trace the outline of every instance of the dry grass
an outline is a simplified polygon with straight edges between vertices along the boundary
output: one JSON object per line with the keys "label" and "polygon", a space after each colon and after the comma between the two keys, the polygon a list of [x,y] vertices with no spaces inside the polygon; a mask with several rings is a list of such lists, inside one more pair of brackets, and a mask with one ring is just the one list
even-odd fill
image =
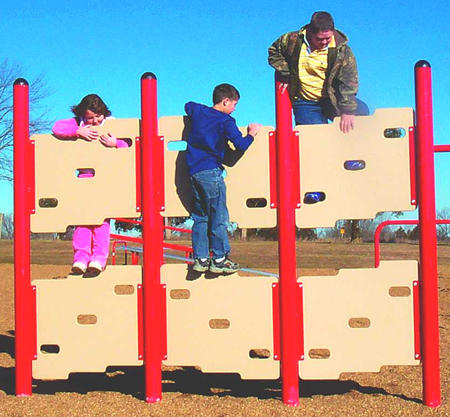
{"label": "dry grass", "polygon": [[[14,336],[12,242],[0,240],[0,416],[185,416],[189,415],[222,417],[249,416],[253,417],[304,416],[450,416],[449,396],[450,348],[450,246],[439,246],[441,361],[443,405],[434,411],[421,404],[421,367],[384,367],[380,373],[344,374],[339,381],[300,381],[300,408],[285,407],[280,400],[280,385],[278,381],[242,381],[235,375],[204,374],[193,368],[163,368],[163,400],[161,404],[149,405],[142,400],[144,383],[142,368],[111,369],[105,374],[73,374],[68,381],[56,381],[36,382],[32,398],[15,398],[14,393]],[[327,274],[336,269],[343,268],[371,267],[373,263],[373,247],[369,244],[335,244],[302,242],[297,249],[298,266],[306,273]],[[56,241],[32,241],[33,278],[43,278],[67,273],[71,260],[71,243]],[[247,267],[275,270],[277,262],[277,242],[253,241],[249,242],[233,241],[233,258]],[[419,246],[406,244],[384,244],[382,248],[382,259],[417,259]]]}

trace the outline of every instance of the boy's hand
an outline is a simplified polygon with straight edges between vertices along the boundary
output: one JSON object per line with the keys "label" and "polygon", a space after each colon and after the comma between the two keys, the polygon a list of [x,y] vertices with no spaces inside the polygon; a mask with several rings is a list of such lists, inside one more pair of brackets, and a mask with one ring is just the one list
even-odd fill
{"label": "boy's hand", "polygon": [[117,138],[111,134],[109,133],[105,134],[107,135],[101,135],[99,140],[104,146],[109,147],[116,147],[117,143]]}
{"label": "boy's hand", "polygon": [[247,130],[248,134],[254,137],[255,137],[258,132],[259,132],[262,127],[262,125],[257,123],[252,123],[248,125]]}
{"label": "boy's hand", "polygon": [[92,129],[88,126],[82,126],[84,127],[79,127],[77,131],[77,136],[87,141],[92,141],[97,139],[98,137],[98,133],[97,131]]}

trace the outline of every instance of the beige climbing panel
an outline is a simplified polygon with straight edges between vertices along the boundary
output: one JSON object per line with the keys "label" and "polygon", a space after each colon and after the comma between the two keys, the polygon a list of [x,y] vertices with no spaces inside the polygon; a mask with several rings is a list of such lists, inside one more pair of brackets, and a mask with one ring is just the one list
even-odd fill
{"label": "beige climbing panel", "polygon": [[[204,275],[194,280],[188,274],[186,265],[162,265],[161,273],[163,282],[167,287],[168,357],[164,364],[183,366],[199,366],[203,372],[239,373],[243,379],[275,379],[279,377],[279,362],[274,360],[273,354],[272,284],[276,279],[260,277],[243,277],[236,274],[206,280]],[[266,358],[257,357],[261,351],[267,354]]]}
{"label": "beige climbing panel", "polygon": [[[296,212],[296,225],[301,228],[320,227],[333,227],[338,219],[361,219],[374,218],[378,212],[389,211],[407,211],[415,209],[415,205],[411,203],[409,139],[409,128],[413,126],[413,111],[409,108],[395,108],[391,109],[377,109],[373,116],[360,116],[355,118],[355,129],[344,135],[339,129],[339,118],[335,119],[334,123],[326,125],[312,125],[298,126],[294,129],[299,132],[300,176],[301,201],[307,192],[324,192],[326,197],[324,201],[313,204],[304,204]],[[365,169],[355,171],[345,170],[344,163],[351,160],[365,161]],[[400,138],[388,138],[389,129],[403,129],[404,136]]]}
{"label": "beige climbing panel", "polygon": [[[35,199],[36,213],[31,216],[31,232],[65,232],[67,225],[78,225],[101,224],[105,218],[122,217],[139,217],[136,207],[136,174],[135,138],[139,136],[139,119],[109,119],[98,130],[103,133],[109,132],[120,138],[125,138],[131,140],[131,148],[107,148],[98,141],[88,142],[80,139],[74,140],[60,140],[50,134],[36,135],[31,138],[35,143],[35,182],[36,186]],[[93,178],[77,178],[77,169],[91,169],[95,171]]]}
{"label": "beige climbing panel", "polygon": [[[269,143],[269,132],[273,131],[272,127],[266,126],[257,134],[253,143],[245,153],[234,151],[226,152],[226,164],[231,166],[226,166],[227,204],[231,220],[237,222],[240,227],[248,228],[263,227],[274,227],[276,223],[276,211],[270,208]],[[186,140],[189,129],[189,118],[181,116],[168,116],[159,118],[159,135],[164,136],[165,156],[165,211],[161,214],[167,217],[177,217],[188,216],[192,205],[192,194],[189,182],[189,174],[185,159],[185,151],[170,150],[182,144],[176,142]],[[241,132],[246,135],[246,128],[241,128]]]}
{"label": "beige climbing panel", "polygon": [[67,379],[70,372],[104,372],[108,366],[125,366],[142,365],[142,361],[138,359],[138,331],[137,286],[141,281],[141,266],[109,266],[99,277],[88,279],[73,276],[63,279],[36,280],[31,283],[36,286],[37,306],[37,359],[33,361],[33,379]]}
{"label": "beige climbing panel", "polygon": [[[337,119],[333,124],[302,126],[296,128],[299,134],[301,197],[308,192],[325,192],[325,200],[315,204],[303,204],[296,214],[297,227],[320,227],[333,226],[338,219],[374,218],[378,212],[415,210],[415,206],[411,201],[409,154],[409,129],[413,124],[412,109],[378,109],[373,116],[356,117],[355,130],[345,135],[340,132]],[[67,225],[99,224],[107,217],[139,217],[140,213],[136,208],[136,166],[135,139],[139,134],[139,119],[111,119],[98,129],[103,132],[111,132],[118,137],[131,139],[132,147],[113,149],[105,147],[98,142],[91,143],[80,140],[59,140],[51,135],[34,135],[36,153],[36,212],[31,218],[32,232],[64,232]],[[269,134],[274,128],[266,126],[261,129],[254,142],[243,156],[236,151],[227,153],[227,202],[231,219],[244,228],[276,226],[276,211],[270,208]],[[184,151],[170,150],[175,143],[185,140],[189,129],[188,118],[181,116],[170,116],[159,119],[159,134],[164,136],[165,174],[165,211],[161,213],[167,217],[188,216],[191,207],[192,199]],[[345,170],[344,163],[352,160],[364,161],[366,168],[356,171]],[[96,174],[91,178],[76,178],[77,169],[92,169]],[[385,132],[403,128],[404,136],[399,138],[387,138]]]}
{"label": "beige climbing panel", "polygon": [[375,269],[341,269],[337,276],[303,276],[298,280],[303,283],[305,360],[299,363],[299,374],[302,379],[337,379],[342,372],[378,372],[383,365],[416,365],[420,362],[415,359],[414,342],[414,327],[413,282],[418,279],[418,265],[416,261],[384,261]]}

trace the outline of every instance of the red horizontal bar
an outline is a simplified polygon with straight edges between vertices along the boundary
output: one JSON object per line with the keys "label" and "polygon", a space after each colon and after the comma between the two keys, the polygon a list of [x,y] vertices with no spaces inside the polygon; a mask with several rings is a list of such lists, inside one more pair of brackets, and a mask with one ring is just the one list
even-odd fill
{"label": "red horizontal bar", "polygon": [[164,229],[177,231],[187,233],[192,233],[192,230],[190,229],[181,228],[172,226],[164,226],[163,225]]}
{"label": "red horizontal bar", "polygon": [[[374,265],[376,269],[379,266],[380,260],[380,238],[381,232],[383,228],[389,225],[416,225],[420,222],[417,220],[388,220],[380,223],[377,227],[375,231],[374,238],[374,256],[375,260]],[[450,219],[437,219],[435,224],[450,224]]]}
{"label": "red horizontal bar", "polygon": [[113,239],[116,239],[126,241],[137,243],[143,243],[143,239],[139,237],[135,237],[120,235],[116,234],[112,234],[109,236]]}
{"label": "red horizontal bar", "polygon": [[450,145],[434,145],[434,152],[450,152]]}
{"label": "red horizontal bar", "polygon": [[183,251],[187,252],[192,253],[193,251],[192,247],[181,245],[173,244],[165,242],[163,244],[164,248],[176,250]]}
{"label": "red horizontal bar", "polygon": [[142,223],[142,221],[132,219],[122,218],[117,218],[114,220],[118,221],[128,223],[139,225],[143,224]]}
{"label": "red horizontal bar", "polygon": [[[175,244],[164,242],[163,244],[164,248],[181,251],[192,253],[193,249],[192,248],[188,246]],[[111,238],[114,239],[120,240],[125,242],[127,241],[135,243],[138,243],[142,244],[142,238],[136,237],[125,236],[116,234],[111,234]]]}

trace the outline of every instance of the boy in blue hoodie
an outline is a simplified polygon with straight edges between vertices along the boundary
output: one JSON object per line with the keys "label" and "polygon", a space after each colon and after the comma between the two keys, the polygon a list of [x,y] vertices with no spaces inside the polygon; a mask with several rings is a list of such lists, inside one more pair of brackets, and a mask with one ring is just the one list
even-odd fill
{"label": "boy in blue hoodie", "polygon": [[[247,135],[243,136],[237,127],[235,121],[230,115],[235,109],[240,97],[238,90],[230,84],[221,84],[215,87],[213,94],[213,107],[191,102],[186,103],[185,110],[191,121],[191,129],[187,139],[187,150],[186,157],[194,199],[192,215],[194,222],[192,233],[192,244],[194,252],[194,261],[193,270],[200,272],[205,272],[209,269],[212,273],[232,273],[239,270],[239,265],[228,258],[230,248],[227,231],[228,211],[226,204],[226,189],[223,176],[223,160],[228,141],[230,141],[238,151],[245,151],[252,143],[261,126],[255,123],[249,124],[247,128]],[[210,261],[210,252],[213,253]]]}

